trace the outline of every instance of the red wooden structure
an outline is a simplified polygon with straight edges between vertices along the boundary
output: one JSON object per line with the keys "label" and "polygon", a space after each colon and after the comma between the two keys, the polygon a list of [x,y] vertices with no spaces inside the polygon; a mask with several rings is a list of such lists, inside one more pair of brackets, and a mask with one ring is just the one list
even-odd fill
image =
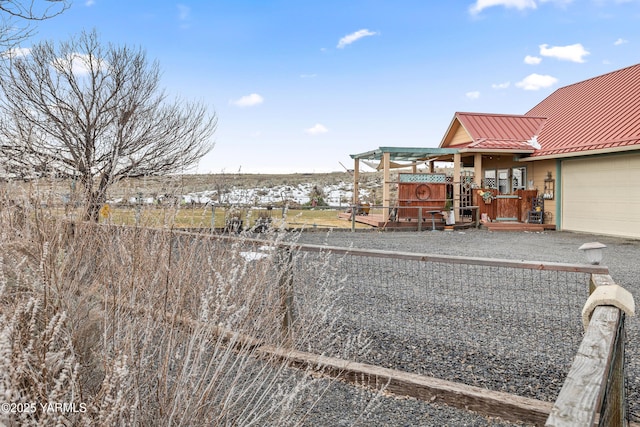
{"label": "red wooden structure", "polygon": [[435,212],[439,213],[444,210],[447,200],[447,188],[446,175],[439,173],[400,173],[398,178],[399,182],[398,187],[398,218],[403,219],[416,219],[420,217],[425,218],[428,213]]}

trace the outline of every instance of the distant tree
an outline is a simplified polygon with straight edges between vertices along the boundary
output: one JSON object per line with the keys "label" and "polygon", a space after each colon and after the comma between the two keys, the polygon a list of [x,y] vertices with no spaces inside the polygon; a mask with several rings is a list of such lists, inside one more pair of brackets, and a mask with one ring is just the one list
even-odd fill
{"label": "distant tree", "polygon": [[32,23],[35,21],[42,21],[56,16],[62,13],[70,7],[71,0],[0,0],[0,45],[6,49],[14,46],[31,36],[34,30]]}
{"label": "distant tree", "polygon": [[325,194],[323,188],[315,184],[309,193],[309,202],[305,203],[306,206],[310,206],[314,207],[319,206],[328,206],[328,204],[325,200]]}
{"label": "distant tree", "polygon": [[213,147],[211,138],[216,129],[217,119],[215,113],[210,113],[204,104],[187,102],[181,100],[169,101],[164,91],[159,88],[160,74],[158,62],[149,63],[144,52],[126,47],[103,46],[94,32],[85,32],[57,46],[50,42],[38,44],[26,55],[8,57],[0,70],[0,87],[3,95],[0,104],[0,145],[6,160],[5,169],[23,176],[51,174],[76,178],[80,184],[86,202],[84,219],[97,221],[100,208],[105,203],[108,187],[123,178],[165,174],[181,171],[197,162]]}

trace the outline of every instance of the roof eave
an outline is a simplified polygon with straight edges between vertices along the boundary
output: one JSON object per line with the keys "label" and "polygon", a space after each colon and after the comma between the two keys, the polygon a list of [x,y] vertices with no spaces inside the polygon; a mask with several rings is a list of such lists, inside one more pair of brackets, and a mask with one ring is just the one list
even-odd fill
{"label": "roof eave", "polygon": [[521,158],[520,161],[531,161],[544,160],[566,158],[580,157],[584,156],[617,153],[628,151],[640,151],[640,146],[635,145],[633,146],[615,147],[592,150],[584,150],[553,154],[545,155],[530,156],[525,158]]}
{"label": "roof eave", "polygon": [[443,148],[444,145],[451,132],[456,121],[458,121],[459,125],[466,131],[462,123],[459,119],[458,116],[459,112],[455,112],[453,117],[442,139],[439,145],[439,148]]}
{"label": "roof eave", "polygon": [[518,149],[491,149],[469,148],[465,148],[459,150],[461,154],[464,153],[472,153],[495,154],[531,154],[535,153],[535,149],[526,150]]}
{"label": "roof eave", "polygon": [[352,159],[377,160],[381,160],[384,153],[389,153],[392,160],[400,160],[413,161],[450,154],[454,154],[458,152],[458,150],[453,148],[435,148],[413,147],[380,147],[377,149],[362,153],[349,155]]}

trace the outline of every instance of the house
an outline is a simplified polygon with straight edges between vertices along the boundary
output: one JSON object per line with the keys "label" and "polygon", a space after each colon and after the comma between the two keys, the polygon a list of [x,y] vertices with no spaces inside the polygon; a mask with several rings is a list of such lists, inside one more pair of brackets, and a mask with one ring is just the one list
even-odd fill
{"label": "house", "polygon": [[[438,148],[418,150],[412,161],[450,160],[454,162],[453,198],[457,218],[467,205],[477,205],[485,216],[496,222],[528,222],[533,201],[542,200],[542,222],[561,230],[640,238],[640,64],[638,64],[560,88],[523,115],[456,112]],[[371,152],[353,155],[358,170],[359,159],[379,159],[383,166],[393,164],[395,152],[409,152],[408,148],[392,150],[389,146]],[[478,195],[490,193],[487,203]],[[393,203],[389,200],[384,200],[388,207]]]}

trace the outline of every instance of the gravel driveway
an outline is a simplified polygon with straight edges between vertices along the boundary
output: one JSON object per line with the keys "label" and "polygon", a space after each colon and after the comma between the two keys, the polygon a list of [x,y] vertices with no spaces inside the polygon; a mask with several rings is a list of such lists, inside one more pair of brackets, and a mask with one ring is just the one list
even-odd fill
{"label": "gravel driveway", "polygon": [[[612,278],[638,298],[640,294],[640,282],[637,277],[640,270],[640,241],[593,235],[563,232],[491,232],[484,230],[469,229],[464,231],[384,232],[373,231],[357,232],[342,231],[324,232],[302,232],[299,238],[298,243],[322,244],[347,247],[381,249],[395,251],[535,261],[545,261],[569,263],[585,263],[584,254],[577,249],[585,242],[599,241],[607,246],[602,264],[608,266]],[[452,408],[429,404],[411,399],[399,399],[391,397],[381,397],[365,419],[360,420],[362,425],[407,426],[462,426],[511,425]],[[336,384],[330,400],[323,399],[309,417],[310,425],[352,425],[355,415],[362,410],[354,400],[353,390],[348,386]],[[627,318],[628,343],[627,348],[627,395],[630,406],[630,420],[640,422],[640,345],[638,317]],[[323,405],[327,406],[326,410],[322,410]]]}

